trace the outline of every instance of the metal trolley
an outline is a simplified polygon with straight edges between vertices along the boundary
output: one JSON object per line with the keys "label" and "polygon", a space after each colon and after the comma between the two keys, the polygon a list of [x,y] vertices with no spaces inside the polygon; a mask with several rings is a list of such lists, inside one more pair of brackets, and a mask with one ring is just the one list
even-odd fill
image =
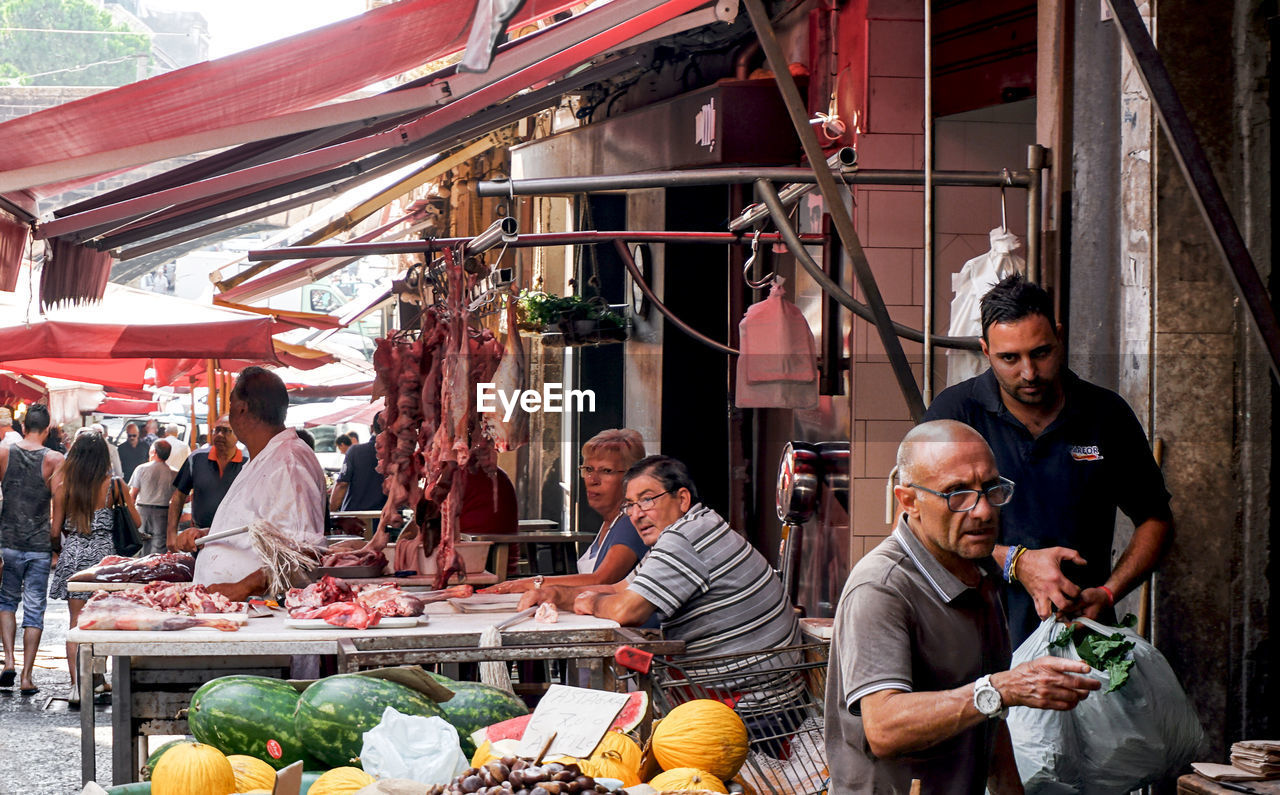
{"label": "metal trolley", "polygon": [[618,657],[620,664],[647,675],[645,684],[652,694],[656,719],[670,712],[677,705],[695,699],[713,699],[733,707],[748,728],[749,754],[738,778],[748,791],[761,795],[819,795],[827,792],[828,775],[823,738],[823,696],[825,689],[829,646],[824,643],[810,643],[769,650],[698,658],[682,657],[678,661],[655,658],[646,666]]}

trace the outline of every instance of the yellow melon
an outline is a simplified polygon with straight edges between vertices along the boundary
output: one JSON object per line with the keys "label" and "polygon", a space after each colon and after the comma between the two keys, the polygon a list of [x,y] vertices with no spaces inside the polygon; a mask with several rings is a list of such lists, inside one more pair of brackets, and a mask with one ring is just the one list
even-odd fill
{"label": "yellow melon", "polygon": [[697,699],[677,706],[655,726],[651,740],[654,757],[663,769],[669,771],[679,768],[692,768],[705,771],[722,781],[732,779],[745,761],[748,753],[748,737],[745,725],[733,709],[718,701],[707,699]]}
{"label": "yellow melon", "polygon": [[270,765],[258,758],[246,755],[231,755],[226,758],[231,763],[235,777],[236,787],[236,792],[246,793],[256,789],[264,789],[271,791],[274,787],[276,776],[275,771]]}
{"label": "yellow melon", "polygon": [[335,768],[325,772],[310,786],[309,793],[313,795],[350,795],[370,784],[375,783],[376,779],[368,773],[358,768],[347,766]]}
{"label": "yellow melon", "polygon": [[642,749],[631,737],[617,730],[609,730],[603,737],[591,754],[592,758],[598,757],[609,751],[616,752],[624,766],[633,771],[638,771],[640,767],[642,758]]}
{"label": "yellow melon", "polygon": [[660,774],[650,781],[649,785],[659,792],[684,791],[708,791],[727,794],[727,789],[720,779],[706,771],[693,768],[676,768]]}
{"label": "yellow melon", "polygon": [[199,743],[181,743],[172,747],[160,758],[152,772],[151,792],[155,795],[228,795],[238,791],[233,767],[222,752],[213,746]]}

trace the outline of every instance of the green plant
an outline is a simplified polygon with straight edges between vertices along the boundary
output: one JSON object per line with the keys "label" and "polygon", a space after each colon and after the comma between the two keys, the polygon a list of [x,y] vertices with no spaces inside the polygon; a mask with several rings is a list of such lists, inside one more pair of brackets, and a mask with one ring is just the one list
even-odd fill
{"label": "green plant", "polygon": [[[1122,633],[1103,635],[1080,624],[1064,626],[1056,639],[1049,644],[1050,648],[1057,647],[1065,648],[1073,642],[1082,660],[1094,668],[1108,673],[1110,683],[1105,692],[1111,692],[1126,684],[1133,661],[1129,654],[1136,644]],[[1119,624],[1123,627],[1133,627],[1136,623],[1136,617],[1129,613]]]}
{"label": "green plant", "polygon": [[563,321],[595,321],[603,328],[622,328],[625,324],[623,318],[611,310],[601,298],[588,299],[577,295],[562,297],[539,292],[524,290],[519,294],[518,307],[526,324],[544,329],[553,329]]}

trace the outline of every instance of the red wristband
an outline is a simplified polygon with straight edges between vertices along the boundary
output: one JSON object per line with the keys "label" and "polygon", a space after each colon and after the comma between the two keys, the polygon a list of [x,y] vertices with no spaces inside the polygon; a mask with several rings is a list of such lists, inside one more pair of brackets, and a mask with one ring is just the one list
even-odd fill
{"label": "red wristband", "polygon": [[1108,597],[1110,606],[1114,606],[1116,599],[1115,595],[1106,585],[1102,585],[1097,587],[1103,591]]}

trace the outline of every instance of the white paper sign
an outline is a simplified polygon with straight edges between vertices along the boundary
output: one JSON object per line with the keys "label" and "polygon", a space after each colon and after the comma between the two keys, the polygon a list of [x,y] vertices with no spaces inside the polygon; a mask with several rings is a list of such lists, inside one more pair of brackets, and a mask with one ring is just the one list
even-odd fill
{"label": "white paper sign", "polygon": [[602,691],[552,684],[538,704],[528,724],[517,752],[519,756],[534,757],[541,751],[548,738],[555,734],[555,738],[546,754],[547,758],[561,756],[586,757],[592,752],[628,701],[628,694]]}

